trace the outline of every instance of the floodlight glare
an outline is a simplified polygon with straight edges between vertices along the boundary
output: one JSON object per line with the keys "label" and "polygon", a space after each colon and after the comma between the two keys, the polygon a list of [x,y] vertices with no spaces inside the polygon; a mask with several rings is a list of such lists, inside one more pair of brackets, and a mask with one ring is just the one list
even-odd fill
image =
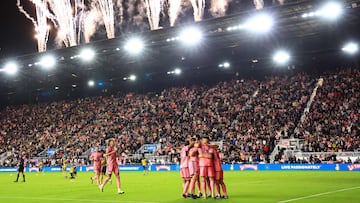
{"label": "floodlight glare", "polygon": [[136,76],[134,75],[130,75],[128,79],[132,81],[135,81],[136,80]]}
{"label": "floodlight glare", "polygon": [[269,15],[265,14],[259,14],[261,15],[257,15],[249,19],[244,25],[245,28],[253,32],[260,33],[264,33],[269,31],[272,27],[274,23],[274,22],[273,18]]}
{"label": "floodlight glare", "polygon": [[273,60],[277,63],[281,65],[283,65],[287,63],[290,59],[290,54],[288,52],[281,50],[282,51],[277,51],[273,57]]}
{"label": "floodlight glare", "polygon": [[142,40],[138,38],[135,38],[131,39],[125,44],[124,49],[130,53],[133,54],[137,54],[141,53],[144,48],[144,44]]}
{"label": "floodlight glare", "polygon": [[182,72],[182,70],[178,68],[174,70],[174,74],[176,75],[180,75]]}
{"label": "floodlight glare", "polygon": [[359,48],[357,43],[351,42],[347,43],[342,49],[342,51],[343,51],[349,54],[353,54],[357,53]]}
{"label": "floodlight glare", "polygon": [[10,75],[15,75],[18,71],[18,65],[14,62],[8,62],[2,70],[3,71],[7,74]]}
{"label": "floodlight glare", "polygon": [[193,45],[197,44],[202,40],[203,36],[201,30],[195,27],[191,27],[186,29],[185,29],[180,33],[179,38],[185,45]]}
{"label": "floodlight glare", "polygon": [[89,61],[93,59],[95,55],[95,53],[92,49],[88,48],[86,48],[82,50],[80,54],[81,58],[85,61]]}
{"label": "floodlight glare", "polygon": [[89,87],[93,87],[95,84],[96,83],[92,80],[90,80],[89,82],[88,80],[88,85]]}
{"label": "floodlight glare", "polygon": [[54,57],[50,55],[45,55],[47,56],[43,56],[40,61],[39,64],[45,69],[49,69],[55,66],[56,62],[56,61]]}
{"label": "floodlight glare", "polygon": [[326,4],[317,12],[317,14],[322,16],[326,18],[331,20],[336,19],[341,16],[341,15],[343,12],[342,5],[340,3],[334,2],[330,2]]}
{"label": "floodlight glare", "polygon": [[224,68],[229,68],[230,67],[230,63],[229,62],[225,62],[223,65]]}

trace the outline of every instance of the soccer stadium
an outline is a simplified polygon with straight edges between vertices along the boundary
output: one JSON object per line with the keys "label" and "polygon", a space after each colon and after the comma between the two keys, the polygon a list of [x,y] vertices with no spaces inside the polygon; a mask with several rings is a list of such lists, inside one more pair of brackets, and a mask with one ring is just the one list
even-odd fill
{"label": "soccer stadium", "polygon": [[144,203],[220,202],[239,203],[299,203],[360,202],[360,0],[18,0],[1,2],[0,70],[0,202],[43,203],[47,202]]}

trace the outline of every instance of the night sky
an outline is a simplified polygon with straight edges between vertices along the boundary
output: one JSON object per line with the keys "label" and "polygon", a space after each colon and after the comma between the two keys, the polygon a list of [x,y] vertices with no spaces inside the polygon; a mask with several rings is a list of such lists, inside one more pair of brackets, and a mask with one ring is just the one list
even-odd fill
{"label": "night sky", "polygon": [[[1,29],[0,34],[0,58],[12,57],[29,53],[37,52],[37,47],[36,40],[34,37],[34,28],[30,20],[26,19],[26,17],[18,11],[16,4],[16,0],[2,0],[0,4],[0,25]],[[22,2],[26,5],[27,0]]]}
{"label": "night sky", "polygon": [[[0,23],[1,27],[0,36],[0,59],[11,57],[19,56],[31,53],[37,53],[37,43],[34,37],[35,34],[34,29],[32,22],[28,19],[21,13],[19,11],[16,5],[16,0],[0,0],[0,15],[1,19]],[[243,10],[254,9],[252,1],[246,0],[232,0],[229,7],[228,12],[232,13],[237,12],[239,7],[243,9]],[[21,3],[28,12],[33,16],[35,16],[35,8],[32,3],[27,0],[22,0]],[[54,37],[50,31],[50,39],[48,43],[48,49],[54,49],[54,44],[51,40]],[[265,0],[265,5],[270,5],[273,0]],[[192,11],[188,13],[190,17]],[[206,19],[206,13],[205,16]]]}

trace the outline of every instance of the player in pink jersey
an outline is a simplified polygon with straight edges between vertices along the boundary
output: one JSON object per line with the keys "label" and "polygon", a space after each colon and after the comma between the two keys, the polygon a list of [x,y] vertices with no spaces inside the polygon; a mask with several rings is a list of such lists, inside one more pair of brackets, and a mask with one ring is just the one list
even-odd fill
{"label": "player in pink jersey", "polygon": [[[218,146],[215,146],[214,153],[214,160],[215,178],[215,186],[217,194],[215,198],[217,199],[222,197],[223,198],[227,199],[228,197],[227,193],[226,186],[223,180],[223,171],[221,163],[221,160],[218,151],[217,152]],[[221,196],[220,187],[221,186],[224,196]]]}
{"label": "player in pink jersey", "polygon": [[90,159],[90,160],[94,162],[93,164],[94,172],[95,172],[95,176],[91,178],[91,181],[96,180],[99,187],[101,183],[100,181],[101,169],[101,162],[103,158],[103,153],[99,151],[99,146],[96,146],[95,151],[91,154]]}
{"label": "player in pink jersey", "polygon": [[116,177],[116,181],[118,190],[118,194],[124,194],[124,191],[121,190],[121,186],[120,179],[118,164],[116,159],[117,155],[115,144],[114,140],[111,140],[110,139],[108,148],[107,148],[105,156],[107,157],[107,163],[108,161],[107,168],[107,173],[108,175],[104,181],[99,187],[100,191],[103,191],[104,186],[106,185],[111,178],[112,173],[114,173]]}
{"label": "player in pink jersey", "polygon": [[[200,145],[200,144],[196,137],[192,137],[190,142],[193,143],[194,146],[189,150],[189,170],[191,178],[190,185],[190,189],[191,195],[194,199],[202,196],[201,191],[199,177],[200,170],[199,163],[198,152]],[[196,183],[199,192],[198,196],[195,196],[195,185]]]}
{"label": "player in pink jersey", "polygon": [[215,177],[214,165],[213,160],[214,150],[209,144],[209,138],[207,137],[203,137],[202,139],[201,146],[198,151],[199,155],[200,177],[202,178],[201,185],[204,196],[204,198],[207,198],[206,189],[206,185],[208,180],[210,184],[210,188],[211,197],[215,197],[214,194],[214,175]]}
{"label": "player in pink jersey", "polygon": [[189,187],[190,181],[190,175],[188,165],[189,158],[188,154],[189,150],[189,144],[187,140],[185,144],[181,149],[180,152],[180,156],[181,160],[180,161],[180,174],[183,180],[183,190],[182,195],[185,199],[187,196],[187,192]]}

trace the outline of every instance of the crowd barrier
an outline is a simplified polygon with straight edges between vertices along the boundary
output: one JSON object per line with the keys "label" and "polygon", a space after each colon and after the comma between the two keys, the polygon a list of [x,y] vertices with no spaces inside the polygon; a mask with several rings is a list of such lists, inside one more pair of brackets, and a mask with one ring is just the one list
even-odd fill
{"label": "crowd barrier", "polygon": [[[360,171],[360,164],[222,164],[224,171],[246,171],[250,170],[257,171],[299,171],[303,170],[320,171]],[[169,164],[167,165],[152,165],[148,166],[148,171],[179,171],[179,165],[173,164]],[[119,167],[120,171],[129,171],[134,172],[139,171],[143,171],[143,167],[140,165],[123,165]],[[93,166],[77,166],[77,172],[93,172]],[[61,167],[59,166],[57,167],[44,167],[42,172],[61,172]],[[0,172],[16,172],[18,168],[0,168]],[[38,172],[39,168],[37,167],[26,167],[24,172]],[[69,171],[70,167],[66,170]]]}

